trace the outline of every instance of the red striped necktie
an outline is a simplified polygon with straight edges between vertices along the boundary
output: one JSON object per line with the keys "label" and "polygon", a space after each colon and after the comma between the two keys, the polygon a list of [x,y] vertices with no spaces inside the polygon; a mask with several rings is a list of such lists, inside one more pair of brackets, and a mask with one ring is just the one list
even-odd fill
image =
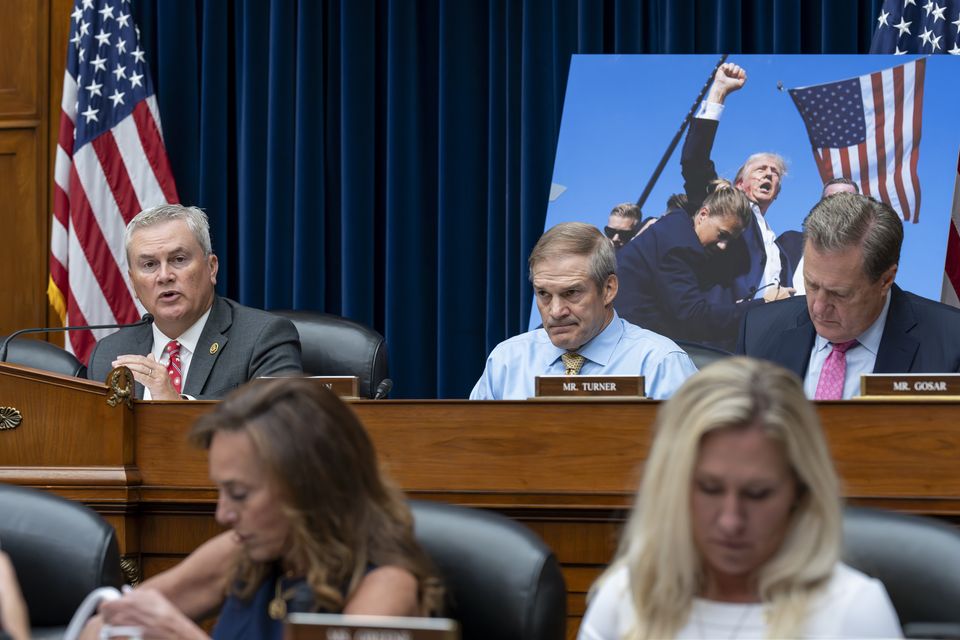
{"label": "red striped necktie", "polygon": [[170,341],[166,346],[165,351],[168,356],[168,360],[167,371],[171,381],[177,393],[181,393],[182,389],[182,371],[180,353],[181,344],[176,341]]}

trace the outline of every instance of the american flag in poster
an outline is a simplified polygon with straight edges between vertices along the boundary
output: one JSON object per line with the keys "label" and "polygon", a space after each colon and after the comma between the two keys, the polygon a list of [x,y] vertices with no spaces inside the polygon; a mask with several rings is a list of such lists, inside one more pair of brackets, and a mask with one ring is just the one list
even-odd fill
{"label": "american flag in poster", "polygon": [[835,177],[845,177],[857,183],[862,192],[889,204],[907,221],[918,222],[921,202],[920,183],[917,171],[921,133],[925,59],[921,58],[902,65],[847,80],[788,90],[805,124],[823,183]]}
{"label": "american flag in poster", "polygon": [[[143,51],[139,45],[139,32],[132,19],[128,0],[76,0],[71,17],[55,170],[48,298],[66,325],[126,323],[136,321],[141,314],[128,279],[123,236],[126,224],[143,208],[179,201],[162,138],[159,114]],[[70,332],[65,346],[85,362],[96,340],[103,336],[87,331]]]}
{"label": "american flag in poster", "polygon": [[[877,20],[877,28],[871,46],[871,53],[903,54],[910,53],[923,53],[960,55],[960,0],[885,0]],[[960,178],[955,187],[951,221],[949,228],[941,301],[960,308]],[[960,157],[958,157],[958,171],[960,171]]]}

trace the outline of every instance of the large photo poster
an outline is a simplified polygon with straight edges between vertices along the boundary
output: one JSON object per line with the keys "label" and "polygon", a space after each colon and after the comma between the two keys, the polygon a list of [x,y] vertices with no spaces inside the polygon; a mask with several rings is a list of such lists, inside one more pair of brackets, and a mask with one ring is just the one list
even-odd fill
{"label": "large photo poster", "polygon": [[[786,296],[803,294],[801,221],[826,192],[853,189],[889,203],[904,219],[905,239],[896,281],[904,288],[934,300],[940,297],[960,138],[956,115],[958,100],[957,61],[948,56],[732,56],[722,61],[715,56],[574,56],[571,66],[545,229],[563,221],[585,221],[604,231],[617,248],[620,289],[615,305],[622,318],[676,339],[733,350],[742,309]],[[749,196],[754,215],[740,219],[716,214],[734,206],[726,186],[713,178],[724,179]],[[529,327],[540,324],[535,309]],[[708,104],[718,97],[723,106]]]}

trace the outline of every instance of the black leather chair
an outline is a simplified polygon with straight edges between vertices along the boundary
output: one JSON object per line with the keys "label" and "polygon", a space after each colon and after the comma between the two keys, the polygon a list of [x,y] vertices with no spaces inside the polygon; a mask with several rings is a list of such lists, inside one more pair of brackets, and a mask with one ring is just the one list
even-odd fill
{"label": "black leather chair", "polygon": [[[86,367],[74,356],[62,348],[52,344],[35,339],[23,338],[16,338],[9,342],[6,362],[13,363],[66,375],[85,378],[86,374]],[[1,345],[5,337],[0,337]]]}
{"label": "black leather chair", "polygon": [[311,311],[287,310],[276,310],[271,313],[290,319],[298,330],[301,341],[303,370],[308,375],[330,376],[339,375],[356,375],[359,379],[359,398],[373,398],[380,382],[388,376],[387,349],[384,337],[374,330],[354,321],[335,315]]}
{"label": "black leather chair", "polygon": [[844,511],[844,562],[882,581],[895,608],[906,636],[917,638],[960,638],[960,530],[933,518],[914,516],[876,509],[849,507]]}
{"label": "black leather chair", "polygon": [[33,638],[59,638],[79,605],[89,592],[100,586],[120,587],[123,583],[117,540],[114,529],[95,512],[84,506],[45,492],[22,487],[0,484],[0,541],[4,550],[11,558],[29,611]]}
{"label": "black leather chair", "polygon": [[699,370],[701,370],[710,364],[719,360],[734,355],[729,352],[719,348],[689,341],[675,340],[676,344],[685,350]]}
{"label": "black leather chair", "polygon": [[463,640],[563,640],[565,636],[566,614],[566,586],[558,561],[547,545],[529,529],[499,514],[441,503],[418,501],[411,501],[417,539],[442,574],[448,593],[447,616],[460,621]]}

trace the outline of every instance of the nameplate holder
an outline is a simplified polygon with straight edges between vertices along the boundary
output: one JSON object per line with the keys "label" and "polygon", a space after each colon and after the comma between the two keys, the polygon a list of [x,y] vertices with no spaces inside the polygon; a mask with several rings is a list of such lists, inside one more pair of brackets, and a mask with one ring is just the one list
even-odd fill
{"label": "nameplate holder", "polygon": [[535,394],[537,398],[548,397],[604,397],[643,398],[645,389],[643,376],[618,376],[544,375],[535,377]]}
{"label": "nameplate holder", "polygon": [[[339,397],[351,399],[357,399],[359,396],[359,380],[357,376],[303,376],[302,378],[310,380],[322,385],[329,389]],[[263,380],[288,377],[288,376],[263,376],[256,379]],[[292,377],[301,378],[301,376],[289,376]]]}
{"label": "nameplate holder", "polygon": [[960,374],[941,374],[861,374],[861,397],[867,397],[932,397],[960,397]]}
{"label": "nameplate holder", "polygon": [[337,396],[347,398],[357,398],[359,394],[359,380],[357,376],[309,376],[308,378],[326,387],[335,393]]}

